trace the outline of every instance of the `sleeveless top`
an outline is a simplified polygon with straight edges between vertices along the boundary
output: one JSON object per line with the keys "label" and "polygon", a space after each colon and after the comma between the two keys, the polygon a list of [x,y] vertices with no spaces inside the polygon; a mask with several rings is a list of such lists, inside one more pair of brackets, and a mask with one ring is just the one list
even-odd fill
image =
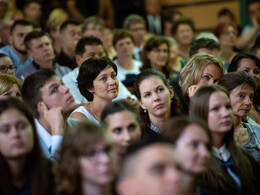
{"label": "sleeveless top", "polygon": [[[94,123],[100,126],[100,122],[96,119],[95,118],[84,106],[81,106],[79,107],[72,112],[71,114],[77,112],[81,113],[86,116],[86,117],[89,121]],[[73,126],[82,120],[75,119],[68,117],[67,121],[70,126]]]}

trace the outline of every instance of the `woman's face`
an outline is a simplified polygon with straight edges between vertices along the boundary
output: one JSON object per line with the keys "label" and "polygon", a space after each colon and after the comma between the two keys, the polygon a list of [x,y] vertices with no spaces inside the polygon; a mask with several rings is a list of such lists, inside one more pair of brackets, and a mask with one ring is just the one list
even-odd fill
{"label": "woman's face", "polygon": [[98,76],[94,79],[93,84],[94,87],[92,89],[88,90],[94,95],[94,99],[100,99],[111,100],[117,97],[118,93],[118,80],[116,74],[116,73],[112,67],[107,66],[105,69],[100,72]]}
{"label": "woman's face", "polygon": [[228,26],[222,34],[220,35],[219,40],[220,45],[225,46],[233,47],[235,45],[237,38],[237,32],[234,28],[233,26]]}
{"label": "woman's face", "polygon": [[3,112],[0,116],[0,152],[2,156],[6,159],[11,159],[20,158],[24,157],[33,150],[34,143],[33,138],[33,129],[30,123],[26,117],[20,112],[14,108],[10,108]]}
{"label": "woman's face", "polygon": [[168,88],[159,77],[155,76],[152,76],[147,78],[140,83],[139,88],[141,99],[139,102],[141,106],[144,110],[147,110],[150,118],[151,120],[151,117],[161,117],[166,115],[170,115],[171,109],[170,107],[171,103],[171,99],[173,98],[174,94],[172,87]]}
{"label": "woman's face", "polygon": [[179,138],[176,143],[176,148],[175,150],[178,157],[179,162],[182,166],[183,169],[188,172],[194,174],[202,174],[206,170],[209,159],[210,154],[209,150],[210,146],[209,145],[209,138],[205,131],[199,126],[195,124],[190,124],[192,125],[187,126],[184,131]]}
{"label": "woman's face", "polygon": [[21,99],[21,92],[17,84],[13,84],[13,86],[8,90],[2,94],[0,95],[0,99],[5,99],[11,97],[13,97]]}
{"label": "woman's face", "polygon": [[111,153],[111,149],[109,145],[104,142],[100,142],[93,145],[92,149],[87,148],[89,149],[86,153],[79,157],[80,175],[81,173],[82,181],[97,185],[102,185],[110,183],[113,179],[114,172],[113,170]]}
{"label": "woman's face", "polygon": [[256,79],[258,86],[260,86],[260,69],[256,66],[256,62],[253,60],[249,58],[244,58],[240,60],[238,64],[239,64],[239,67],[237,69],[238,73],[240,71],[244,71],[248,73],[253,77]]}
{"label": "woman's face", "polygon": [[233,112],[235,116],[242,117],[246,117],[248,114],[251,108],[252,103],[254,95],[254,91],[252,87],[247,84],[242,84],[233,89],[230,93],[230,99]]}
{"label": "woman's face", "polygon": [[221,91],[217,91],[213,93],[212,93],[209,99],[208,118],[208,124],[209,128],[213,135],[216,134],[224,134],[229,131],[231,130],[233,124],[232,115],[232,110],[229,97],[223,92]]}
{"label": "woman's face", "polygon": [[166,43],[164,43],[160,45],[158,46],[160,47],[154,48],[149,52],[147,52],[147,58],[150,62],[152,70],[153,69],[155,69],[161,71],[162,69],[166,64],[169,57],[169,49]]}
{"label": "woman's face", "polygon": [[141,137],[141,128],[139,123],[136,118],[135,114],[129,111],[125,110],[126,111],[123,111],[112,114],[109,115],[106,120],[107,124],[107,131],[108,137],[118,154],[124,154],[129,146],[140,139]]}
{"label": "woman's face", "polygon": [[206,66],[202,72],[201,78],[200,79],[198,83],[196,84],[199,86],[203,86],[211,84],[216,84],[219,80],[221,76],[221,71],[219,67],[213,64],[210,64]]}

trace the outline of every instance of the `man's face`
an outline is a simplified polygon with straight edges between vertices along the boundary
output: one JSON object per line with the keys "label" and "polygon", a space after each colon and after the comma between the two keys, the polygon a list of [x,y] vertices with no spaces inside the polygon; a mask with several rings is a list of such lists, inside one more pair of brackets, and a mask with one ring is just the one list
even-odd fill
{"label": "man's face", "polygon": [[251,3],[248,7],[248,12],[251,19],[252,20],[254,19],[258,21],[258,24],[260,24],[260,2],[253,2],[255,3]]}
{"label": "man's face", "polygon": [[80,67],[83,62],[88,59],[92,57],[102,57],[106,56],[106,54],[102,46],[103,45],[85,45],[85,52],[80,56],[81,55],[76,55],[76,60],[79,67]]}
{"label": "man's face", "polygon": [[17,25],[14,30],[10,37],[11,41],[11,43],[14,49],[18,52],[24,55],[26,55],[27,54],[26,49],[24,42],[24,39],[26,35],[32,31],[33,31],[33,27],[29,25],[25,26],[21,25]]}
{"label": "man's face", "polygon": [[[31,40],[29,44],[30,45],[30,49],[28,49],[28,53],[34,60],[37,64],[41,65],[53,60],[54,58],[54,52],[50,38],[47,36],[42,36],[42,37],[34,39]],[[46,68],[50,68],[48,67],[43,67]]]}
{"label": "man's face", "polygon": [[92,23],[89,23],[86,29],[83,33],[83,35],[86,35],[91,36],[91,35],[100,39],[102,38],[103,27],[101,25]]}
{"label": "man's face", "polygon": [[75,49],[77,42],[81,36],[81,29],[79,25],[70,24],[68,25],[67,25],[66,29],[61,33],[63,41],[63,47],[70,51],[75,51]]}
{"label": "man's face", "polygon": [[147,13],[147,14],[151,14],[153,15],[160,14],[161,10],[161,5],[159,0],[146,0],[145,5],[145,9]]}
{"label": "man's face", "polygon": [[182,172],[177,168],[176,163],[174,159],[172,149],[170,145],[161,143],[157,143],[140,150],[138,155],[133,169],[131,174],[128,178],[124,178],[122,182],[122,186],[126,185],[129,190],[123,190],[123,195],[133,194],[152,195],[162,195],[182,194],[184,184]]}
{"label": "man's face", "polygon": [[177,29],[175,37],[177,41],[179,44],[180,45],[190,45],[192,41],[193,36],[193,32],[191,26],[187,24],[180,24]]}
{"label": "man's face", "polygon": [[129,29],[132,33],[134,40],[135,44],[137,45],[141,44],[144,40],[144,36],[146,31],[145,26],[143,23],[134,23],[136,24],[131,24],[129,28]]}
{"label": "man's face", "polygon": [[65,86],[63,84],[61,80],[61,79],[56,76],[53,76],[46,82],[40,90],[42,97],[42,101],[44,102],[48,109],[50,109],[56,107],[61,107],[63,111],[63,113],[67,115],[68,114],[72,112],[75,109],[76,105],[73,98],[69,92],[69,89]]}

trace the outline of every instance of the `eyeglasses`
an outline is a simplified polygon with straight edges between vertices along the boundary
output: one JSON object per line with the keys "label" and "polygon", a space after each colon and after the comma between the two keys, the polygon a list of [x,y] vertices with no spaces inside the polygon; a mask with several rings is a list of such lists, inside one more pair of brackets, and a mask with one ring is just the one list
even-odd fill
{"label": "eyeglasses", "polygon": [[156,53],[158,53],[156,54],[163,52],[161,53],[168,54],[169,52],[169,50],[165,49],[161,49],[163,50],[156,48],[152,49],[152,51]]}
{"label": "eyeglasses", "polygon": [[14,71],[14,68],[16,68],[12,65],[7,66],[5,65],[0,65],[0,72],[3,73],[7,73],[8,71],[9,70]]}
{"label": "eyeglasses", "polygon": [[238,33],[235,31],[226,31],[222,33],[225,35],[231,35],[238,36]]}
{"label": "eyeglasses", "polygon": [[85,154],[82,155],[90,161],[93,162],[97,162],[103,154],[104,155],[108,156],[110,155],[112,150],[111,151],[111,146],[107,146],[99,150],[94,150],[83,153]]}

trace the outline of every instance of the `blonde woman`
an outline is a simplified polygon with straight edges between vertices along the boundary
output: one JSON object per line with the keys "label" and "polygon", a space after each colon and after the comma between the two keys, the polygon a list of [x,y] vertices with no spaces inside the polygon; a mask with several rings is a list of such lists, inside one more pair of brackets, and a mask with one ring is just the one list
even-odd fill
{"label": "blonde woman", "polygon": [[179,82],[182,91],[183,97],[180,97],[184,108],[187,112],[189,109],[189,103],[190,99],[194,94],[199,87],[211,84],[216,84],[223,75],[224,75],[225,71],[224,65],[222,63],[218,58],[212,55],[204,53],[200,53],[193,55],[193,57],[189,59],[187,63],[181,71],[180,73]]}

